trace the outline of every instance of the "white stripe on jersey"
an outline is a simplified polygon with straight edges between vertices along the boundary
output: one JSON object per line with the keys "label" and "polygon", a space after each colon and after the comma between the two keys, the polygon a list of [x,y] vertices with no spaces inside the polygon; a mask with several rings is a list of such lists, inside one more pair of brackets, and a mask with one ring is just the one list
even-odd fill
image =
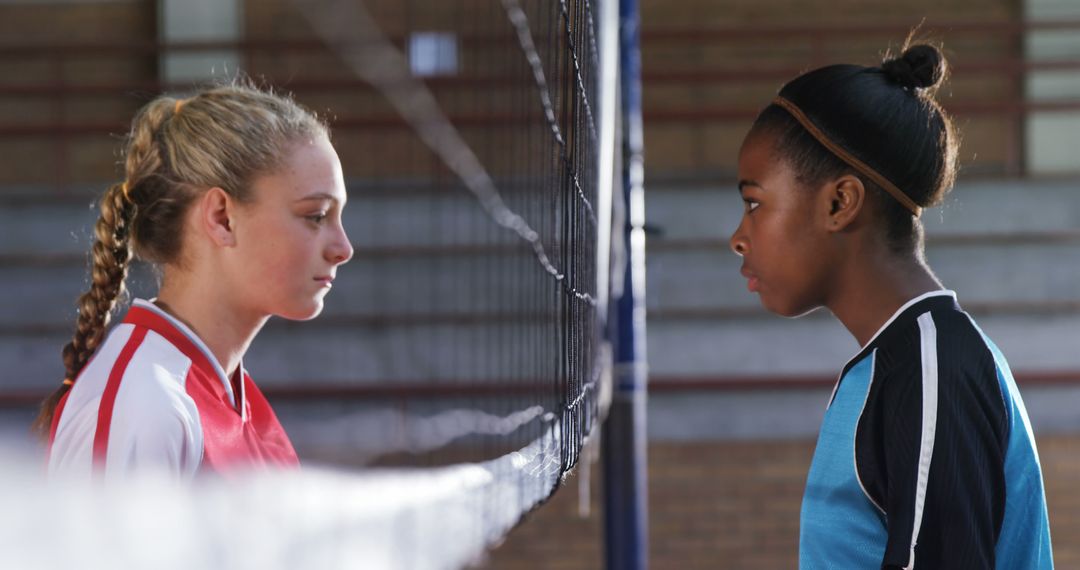
{"label": "white stripe on jersey", "polygon": [[927,487],[936,434],[938,399],[938,372],[936,327],[932,316],[929,312],[921,315],[917,319],[920,330],[922,374],[922,397],[921,440],[917,479],[909,563],[904,570],[912,570],[915,566],[915,548],[922,521]]}
{"label": "white stripe on jersey", "polygon": [[[105,466],[105,477],[123,476],[134,470],[159,470],[186,478],[193,476],[201,464],[203,452],[203,436],[198,412],[194,401],[186,392],[186,380],[192,361],[172,344],[153,331],[149,331],[130,359],[119,386],[112,415]],[[86,478],[93,471],[93,447],[102,395],[109,377],[135,326],[127,323],[117,325],[80,375],[69,393],[59,421],[49,458],[48,471],[50,475],[69,475]]]}

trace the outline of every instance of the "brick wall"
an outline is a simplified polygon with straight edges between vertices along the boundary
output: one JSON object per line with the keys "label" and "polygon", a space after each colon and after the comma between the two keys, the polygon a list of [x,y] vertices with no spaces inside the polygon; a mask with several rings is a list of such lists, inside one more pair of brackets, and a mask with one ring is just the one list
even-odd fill
{"label": "brick wall", "polygon": [[[650,567],[658,570],[706,568],[710,569],[771,570],[797,567],[798,518],[802,491],[812,452],[813,441],[652,443],[649,448]],[[575,475],[550,502],[537,511],[509,535],[505,542],[491,553],[483,568],[515,570],[538,569],[595,570],[603,567],[603,539],[598,466],[593,470],[592,517],[583,520],[577,516],[577,480]],[[1058,568],[1080,568],[1080,493],[1075,492],[1080,476],[1080,436],[1053,436],[1038,439],[1049,505],[1055,561]]]}
{"label": "brick wall", "polygon": [[[0,106],[0,127],[66,125],[71,128],[69,138],[64,140],[52,133],[11,134],[0,137],[0,185],[45,184],[60,186],[73,182],[110,180],[116,175],[116,138],[110,136],[109,131],[83,130],[87,125],[126,125],[145,98],[134,96],[135,88],[60,95],[30,94],[4,97]],[[148,0],[120,0],[111,2],[0,3],[0,34],[3,46],[17,46],[99,43],[150,45],[156,38],[156,3]],[[54,52],[6,53],[0,59],[0,85],[7,87],[38,87],[48,85],[143,85],[156,79],[157,55],[146,51],[125,52],[82,50],[58,55]]]}
{"label": "brick wall", "polygon": [[[644,106],[646,117],[646,171],[651,175],[702,176],[733,171],[739,146],[754,112],[764,106],[791,74],[769,78],[686,82],[655,79],[657,73],[678,72],[696,74],[735,69],[805,69],[842,62],[876,65],[887,49],[897,50],[907,32],[923,23],[920,36],[944,43],[951,62],[960,66],[939,96],[944,104],[998,102],[1021,91],[1020,83],[1009,75],[966,72],[962,64],[1022,56],[1016,40],[991,31],[978,34],[950,32],[950,22],[1005,23],[1019,21],[1019,3],[1014,0],[915,0],[901,5],[885,1],[830,3],[807,0],[742,0],[734,3],[703,0],[646,0],[641,3]],[[468,35],[507,33],[508,27],[497,3],[475,0],[431,4],[421,1],[373,0],[366,2],[374,20],[387,35],[400,39],[413,30],[446,30]],[[350,130],[336,138],[348,172],[355,176],[400,176],[429,168],[422,145],[409,130],[388,130],[375,133]],[[1018,126],[1004,117],[984,114],[958,116],[964,140],[960,156],[966,172],[998,173],[1004,171],[1019,137]],[[650,39],[649,31],[711,27],[735,29],[746,26],[809,27],[828,25],[891,27],[875,33],[834,34],[822,41],[805,36],[742,37],[727,41],[678,41]],[[246,30],[251,37],[296,38],[312,37],[307,22],[287,0],[246,0]],[[356,77],[329,53],[288,54],[274,53],[251,57],[247,63],[252,74],[282,78],[333,74]],[[511,91],[495,87],[441,86],[432,87],[446,113],[493,112],[519,98]],[[340,118],[396,115],[379,95],[350,92],[307,98],[307,102]],[[465,73],[519,65],[520,49],[510,36],[505,43],[463,45],[460,56]],[[731,118],[699,118],[694,113],[737,110],[751,115]],[[498,164],[498,148],[490,153],[482,142],[474,148],[486,164]],[[539,29],[543,20],[538,13],[530,18],[537,43],[542,47],[548,35]],[[671,119],[673,113],[689,118]]]}
{"label": "brick wall", "polygon": [[[925,20],[925,34],[944,41],[953,63],[1020,57],[1017,42],[999,34],[973,35],[950,31],[947,22],[1016,22],[1019,9],[1017,0],[916,0],[902,4],[886,1],[831,3],[803,0],[741,0],[737,2],[646,0],[641,5],[644,31],[643,66],[647,78],[658,72],[700,73],[721,69],[802,69],[833,62],[874,63],[882,51],[903,41],[903,32]],[[8,95],[0,107],[0,126],[54,124],[71,126],[69,139],[41,133],[0,137],[0,184],[35,184],[98,183],[115,177],[116,139],[137,108],[153,93],[146,88],[157,79],[157,57],[152,52],[108,52],[71,54],[62,59],[36,56],[0,57],[0,84],[26,86],[52,84],[111,85],[115,88],[58,97]],[[697,82],[647,80],[643,86],[646,121],[646,171],[653,175],[678,174],[698,177],[730,171],[751,118],[663,120],[663,114],[679,113],[689,117],[704,110],[740,110],[751,114],[766,103],[788,76],[774,78]],[[87,3],[22,3],[0,6],[0,29],[9,45],[55,41],[150,45],[157,38],[155,2],[131,0]],[[461,44],[462,68],[490,70],[525,64],[499,3],[479,0],[449,2],[370,0],[366,4],[382,31],[400,41],[409,30],[446,30],[468,35],[502,33],[502,41]],[[430,173],[433,160],[409,128],[369,130],[341,129],[336,139],[350,177],[401,176]],[[715,27],[776,26],[813,26],[825,24],[895,26],[896,31],[852,35],[817,43],[805,37],[741,38],[737,41],[649,41],[649,30]],[[329,50],[296,52],[274,50],[247,53],[244,71],[286,88],[303,79],[358,79]],[[999,115],[960,116],[964,139],[961,158],[967,172],[1001,172],[1017,139],[1015,125]],[[245,37],[256,39],[307,40],[316,38],[306,18],[288,0],[243,0]],[[448,115],[493,113],[508,105],[519,108],[523,97],[535,97],[533,85],[527,93],[485,84],[433,87]],[[377,92],[338,89],[301,91],[298,99],[335,120],[362,117],[395,117],[396,113]],[[1018,91],[1018,84],[1007,76],[969,73],[961,65],[942,94],[943,101],[1000,101]],[[504,141],[526,131],[511,123],[492,139],[493,126],[460,128],[486,164],[497,171]],[[540,47],[550,35],[540,27],[551,24],[538,12],[529,15]],[[530,12],[542,9],[540,3],[524,3]],[[84,130],[93,125],[113,128]]]}
{"label": "brick wall", "polygon": [[[978,73],[963,64],[1023,57],[1018,42],[1004,34],[989,32],[974,34],[957,32],[949,22],[1005,23],[1019,21],[1019,3],[1014,0],[977,1],[973,0],[916,0],[900,3],[882,1],[826,3],[803,0],[742,0],[733,2],[644,0],[641,4],[642,31],[643,105],[645,111],[646,171],[654,176],[685,173],[732,172],[741,140],[754,116],[796,72],[770,77],[687,82],[648,78],[669,72],[700,73],[721,70],[807,70],[833,63],[878,65],[887,49],[895,53],[909,30],[921,25],[919,37],[942,43],[955,70],[938,97],[944,106],[1002,101],[1022,91],[1022,84],[1003,73]],[[968,172],[997,173],[1004,171],[1018,137],[1018,126],[1001,115],[961,113],[958,117],[963,137],[960,160]],[[822,38],[792,35],[744,36],[688,41],[650,37],[649,31],[689,29],[743,29],[749,26],[761,28],[844,26],[858,33],[834,33]],[[693,117],[695,112],[725,110],[751,113],[749,117],[713,118]],[[685,113],[683,119],[664,119],[673,112]],[[884,27],[890,28],[866,33],[857,30]]]}

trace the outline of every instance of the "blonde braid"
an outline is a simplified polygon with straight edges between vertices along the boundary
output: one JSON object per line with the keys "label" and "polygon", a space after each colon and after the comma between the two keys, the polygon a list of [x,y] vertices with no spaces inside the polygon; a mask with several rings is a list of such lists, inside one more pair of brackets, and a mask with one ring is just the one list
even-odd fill
{"label": "blonde braid", "polygon": [[112,185],[102,198],[100,208],[101,214],[95,226],[96,238],[91,250],[91,288],[78,299],[79,311],[74,338],[64,349],[64,356],[67,378],[74,379],[101,341],[109,321],[112,309],[123,292],[131,252],[128,238],[133,207],[125,198],[122,185]]}
{"label": "blonde braid", "polygon": [[100,202],[100,216],[95,226],[95,240],[91,250],[91,286],[78,300],[78,314],[75,333],[72,339],[61,351],[65,369],[65,382],[44,401],[40,414],[34,424],[35,431],[46,435],[50,429],[56,406],[65,393],[69,391],[74,380],[102,341],[109,322],[112,311],[123,292],[131,253],[129,234],[134,207],[126,198],[123,184],[113,184],[105,193]]}
{"label": "blonde braid", "polygon": [[163,163],[156,139],[160,127],[169,117],[172,106],[157,100],[147,105],[135,118],[127,140],[125,168],[128,180],[112,185],[106,190],[99,203],[99,217],[94,227],[95,239],[90,251],[91,265],[90,272],[91,286],[77,301],[78,312],[73,338],[61,350],[66,375],[60,387],[43,402],[32,429],[42,436],[48,436],[57,405],[62,398],[72,387],[76,378],[103,340],[110,321],[112,312],[125,290],[125,283],[133,248],[132,231],[137,209],[137,198],[143,191],[144,182],[162,168]]}

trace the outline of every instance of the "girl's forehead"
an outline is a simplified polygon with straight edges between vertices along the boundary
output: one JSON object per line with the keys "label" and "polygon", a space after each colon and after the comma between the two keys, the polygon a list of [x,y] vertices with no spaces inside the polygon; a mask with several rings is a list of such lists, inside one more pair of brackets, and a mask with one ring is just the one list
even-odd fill
{"label": "girl's forehead", "polygon": [[259,181],[266,189],[280,197],[291,201],[316,195],[343,202],[345,198],[345,191],[340,162],[333,148],[328,141],[318,141],[312,143],[296,145],[289,149],[284,158],[282,167],[261,177]]}
{"label": "girl's forehead", "polygon": [[774,148],[778,137],[775,133],[768,129],[753,129],[744,138],[740,151],[740,155],[750,149],[770,149]]}
{"label": "girl's forehead", "polygon": [[752,171],[773,171],[787,167],[787,162],[776,151],[775,145],[776,137],[770,133],[752,133],[744,141],[739,153],[738,166],[740,178],[750,175]]}

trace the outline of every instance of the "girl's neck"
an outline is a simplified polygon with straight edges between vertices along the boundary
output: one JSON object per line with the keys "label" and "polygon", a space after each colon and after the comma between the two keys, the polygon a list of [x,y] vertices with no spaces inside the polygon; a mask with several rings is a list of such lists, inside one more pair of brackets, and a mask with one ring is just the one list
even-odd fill
{"label": "girl's neck", "polygon": [[899,260],[880,256],[873,256],[850,264],[842,274],[837,276],[835,292],[826,305],[856,339],[860,346],[865,346],[880,329],[905,303],[918,296],[929,292],[943,289],[942,285],[922,261],[914,257]]}
{"label": "girl's neck", "polygon": [[[248,347],[266,321],[268,317],[246,315],[225,303],[220,301],[221,297],[209,295],[197,286],[171,287],[164,283],[154,303],[193,330],[206,345],[217,360],[229,379],[235,374]],[[208,302],[207,299],[220,299],[216,302]]]}

